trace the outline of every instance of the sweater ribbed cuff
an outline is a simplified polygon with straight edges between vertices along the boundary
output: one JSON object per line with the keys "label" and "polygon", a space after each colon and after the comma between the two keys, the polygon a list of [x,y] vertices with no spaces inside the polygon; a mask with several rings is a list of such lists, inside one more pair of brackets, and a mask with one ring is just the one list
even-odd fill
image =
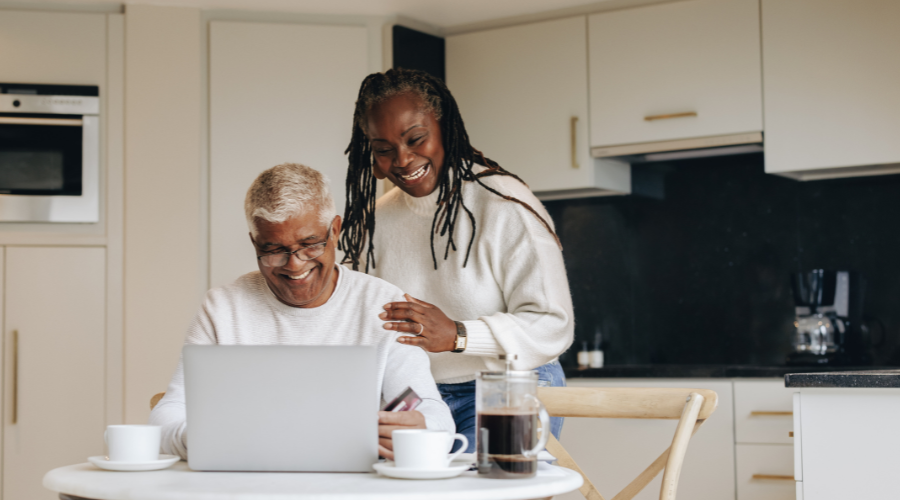
{"label": "sweater ribbed cuff", "polygon": [[467,333],[467,345],[465,350],[461,354],[484,357],[489,356],[496,356],[504,353],[504,351],[485,322],[480,320],[462,321],[465,326]]}

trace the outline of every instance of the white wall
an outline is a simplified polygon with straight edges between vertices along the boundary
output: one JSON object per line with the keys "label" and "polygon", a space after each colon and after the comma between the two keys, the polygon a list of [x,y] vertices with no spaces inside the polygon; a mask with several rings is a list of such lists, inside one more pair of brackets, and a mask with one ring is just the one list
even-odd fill
{"label": "white wall", "polygon": [[352,118],[359,85],[367,74],[367,30],[365,26],[348,26],[235,22],[212,22],[210,26],[210,218],[210,287],[225,285],[247,272],[257,269],[255,254],[249,239],[242,204],[248,187],[263,170],[285,162],[303,163],[321,172],[328,178],[338,213],[344,213],[347,158],[343,152],[350,140]]}
{"label": "white wall", "polygon": [[136,5],[127,5],[125,15],[125,264],[125,420],[129,423],[145,423],[149,412],[149,398],[165,389],[177,362],[186,329],[199,305],[205,285],[201,207],[201,181],[202,73],[201,54],[203,30],[200,9]]}

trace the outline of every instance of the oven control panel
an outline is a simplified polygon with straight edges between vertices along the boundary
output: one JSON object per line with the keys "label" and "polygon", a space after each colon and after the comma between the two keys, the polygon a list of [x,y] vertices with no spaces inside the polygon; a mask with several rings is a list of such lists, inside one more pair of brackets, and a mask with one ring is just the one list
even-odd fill
{"label": "oven control panel", "polygon": [[88,115],[99,115],[99,97],[87,96],[60,96],[38,95],[0,94],[0,113],[30,113],[53,114]]}

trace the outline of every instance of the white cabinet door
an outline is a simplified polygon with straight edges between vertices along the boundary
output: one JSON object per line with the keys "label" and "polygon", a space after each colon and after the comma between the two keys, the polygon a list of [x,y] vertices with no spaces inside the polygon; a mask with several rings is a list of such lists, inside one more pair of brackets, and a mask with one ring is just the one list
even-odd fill
{"label": "white cabinet door", "polygon": [[[9,351],[6,346],[7,338],[11,336],[6,333],[4,318],[2,309],[0,309],[0,324],[4,328],[1,340],[3,348],[0,348],[0,450],[4,450],[3,445],[4,441],[3,437],[5,426],[8,421],[7,412],[3,408],[7,400],[8,390],[6,380],[8,380],[7,369],[10,365],[7,361],[8,356],[1,354]],[[0,265],[0,286],[0,304],[5,304],[4,293],[5,283],[4,272],[5,265]],[[5,263],[5,247],[0,246],[0,263]],[[3,460],[3,453],[0,451],[0,482],[2,482]],[[3,498],[2,484],[0,484],[0,499]]]}
{"label": "white cabinet door", "polygon": [[86,13],[40,12],[4,9],[0,15],[0,32],[2,36],[0,47],[0,82],[82,85],[97,85],[101,86],[100,97],[106,99],[105,88],[107,62],[107,18],[106,14]]}
{"label": "white cabinet door", "polygon": [[256,268],[254,251],[249,240],[243,204],[247,189],[260,172],[281,163],[296,162],[315,168],[328,177],[338,213],[343,215],[347,161],[344,151],[350,140],[354,108],[360,84],[368,72],[368,42],[367,27],[226,22],[211,22],[210,30],[210,286],[223,285]]}
{"label": "white cabinet door", "polygon": [[896,454],[900,446],[900,434],[897,430],[897,417],[900,413],[900,388],[801,388],[796,404],[800,407],[801,442],[802,450],[802,477],[802,497],[806,500],[842,500],[852,498],[871,500],[894,500],[898,498],[897,473],[900,463]]}
{"label": "white cabinet door", "polygon": [[735,417],[735,437],[737,443],[793,444],[794,440],[790,435],[793,430],[792,394],[797,390],[784,387],[784,378],[774,380],[735,380],[734,385]]}
{"label": "white cabinet door", "polygon": [[[758,132],[762,130],[762,104],[758,0],[690,0],[589,15],[591,127],[591,145],[596,147]],[[697,113],[693,116],[646,120],[649,118],[682,113]]]}
{"label": "white cabinet door", "polygon": [[5,250],[5,360],[3,446],[3,499],[52,500],[57,495],[43,488],[41,482],[43,475],[53,468],[85,461],[86,457],[104,454],[103,433],[105,422],[105,249],[85,247],[10,247]]}
{"label": "white cabinet door", "polygon": [[795,177],[803,179],[852,175],[859,170],[828,172],[814,172],[823,169],[900,163],[900,57],[896,54],[900,43],[900,2],[893,0],[762,0],[762,28],[765,110],[765,170],[771,173],[793,172]]}
{"label": "white cabinet door", "polygon": [[446,39],[446,69],[448,86],[458,102],[472,144],[487,156],[522,178],[540,198],[550,192],[585,190],[579,194],[597,194],[603,189],[623,193],[630,192],[630,168],[624,164],[595,160],[590,157],[588,138],[587,41],[585,16],[451,36]]}
{"label": "white cabinet door", "polygon": [[[611,498],[655,460],[672,442],[677,420],[601,419],[566,418],[561,436],[561,442],[605,498]],[[735,484],[732,383],[728,381],[701,379],[571,379],[567,382],[570,387],[670,387],[710,389],[717,392],[719,400],[717,409],[690,441],[678,486],[678,498],[698,500],[726,500],[735,498]],[[641,500],[654,500],[659,498],[662,474],[661,473],[634,499]],[[559,500],[583,500],[578,491],[554,497]]]}

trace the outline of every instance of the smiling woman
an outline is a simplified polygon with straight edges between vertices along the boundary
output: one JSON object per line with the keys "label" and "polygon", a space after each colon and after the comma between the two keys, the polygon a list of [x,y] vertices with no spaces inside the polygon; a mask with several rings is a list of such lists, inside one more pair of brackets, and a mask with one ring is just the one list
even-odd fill
{"label": "smiling woman", "polygon": [[[438,267],[433,238],[435,231],[448,238],[444,255],[445,261],[450,249],[456,250],[454,231],[460,208],[464,210],[473,225],[464,263],[468,260],[475,234],[475,219],[463,199],[462,182],[473,182],[503,199],[517,203],[533,214],[559,245],[559,241],[544,210],[542,215],[531,206],[540,204],[528,189],[532,202],[526,202],[497,190],[482,179],[495,175],[510,176],[524,186],[523,181],[471,146],[456,102],[443,82],[421,71],[395,69],[370,75],[362,82],[354,116],[353,136],[347,150],[350,165],[347,177],[346,231],[342,237],[341,249],[348,253],[345,260],[358,269],[361,257],[374,268],[373,250],[375,179],[389,178],[410,196],[421,198],[438,190],[438,208],[434,214],[431,242],[434,268]],[[365,257],[360,254],[368,241]],[[445,156],[450,168],[444,169]],[[373,157],[376,166],[370,173]]]}
{"label": "smiling woman", "polygon": [[[574,326],[571,300],[561,250],[548,213],[520,179],[471,146],[454,98],[442,81],[420,71],[396,69],[370,75],[362,82],[356,106],[347,177],[347,204],[340,248],[346,252],[345,262],[390,282],[407,292],[406,301],[386,303],[380,317],[386,330],[411,334],[397,338],[400,343],[418,346],[430,352],[432,373],[461,433],[468,437],[470,452],[475,446],[474,378],[478,371],[502,369],[498,354],[517,354],[516,369],[538,370],[543,385],[564,385],[564,375],[556,358],[572,344]],[[387,178],[397,186],[375,203],[376,179]],[[562,419],[554,419],[552,431],[558,437]]]}
{"label": "smiling woman", "polygon": [[420,197],[431,193],[435,188],[444,163],[444,154],[440,127],[435,117],[434,112],[423,108],[421,100],[407,94],[400,94],[391,99],[379,103],[374,106],[366,124],[372,146],[375,165],[373,172],[376,177],[382,179],[387,178],[413,196]]}

